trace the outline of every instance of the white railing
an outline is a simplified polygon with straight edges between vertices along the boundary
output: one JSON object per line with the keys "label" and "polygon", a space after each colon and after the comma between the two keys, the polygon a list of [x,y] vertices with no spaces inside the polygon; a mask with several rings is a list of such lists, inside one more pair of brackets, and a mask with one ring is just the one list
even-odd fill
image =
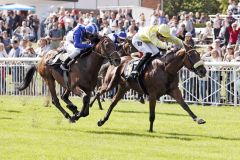
{"label": "white railing", "polygon": [[[239,100],[240,88],[240,75],[239,71],[240,66],[240,62],[206,62],[205,65],[208,71],[206,78],[201,78],[197,77],[194,73],[190,72],[186,69],[182,69],[179,73],[179,77],[180,81],[179,86],[182,91],[185,101],[191,103],[199,103],[205,105],[218,105],[222,104],[227,105],[236,105],[240,104]],[[48,89],[41,77],[37,73],[36,75],[28,88],[22,92],[17,91],[16,87],[19,86],[27,70],[30,65],[36,64],[39,58],[0,58],[0,95],[22,95],[39,96],[48,95]],[[137,93],[131,90],[125,94],[124,99],[129,100],[133,100],[137,95]],[[174,101],[170,96],[164,96],[159,99],[160,102],[170,102]],[[104,97],[111,97],[115,93],[114,89],[113,91],[107,93]],[[61,94],[63,91],[61,87],[57,86],[57,93]]]}

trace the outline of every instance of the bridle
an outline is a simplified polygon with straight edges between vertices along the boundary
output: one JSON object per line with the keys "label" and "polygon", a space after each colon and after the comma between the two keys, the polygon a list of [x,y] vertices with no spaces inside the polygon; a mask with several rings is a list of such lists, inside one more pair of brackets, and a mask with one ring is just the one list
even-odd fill
{"label": "bridle", "polygon": [[93,49],[92,53],[93,52],[100,56],[100,57],[104,57],[103,58],[108,60],[112,66],[114,63],[112,57],[113,54],[118,52],[116,50],[111,52],[109,55],[103,54],[101,54],[101,52],[96,51],[96,46],[101,45],[102,45],[102,44],[105,40],[105,38],[110,39],[106,36],[102,37],[103,41],[102,39],[97,45],[94,45]]}
{"label": "bridle", "polygon": [[186,54],[184,55],[186,55],[183,60],[184,62],[186,58],[187,58],[191,66],[193,66],[188,70],[194,71],[192,72],[197,73],[197,68],[202,65],[204,65],[204,62],[201,60],[197,61],[199,62],[194,63],[192,60],[190,55],[194,53],[198,53],[197,54],[199,53],[195,50],[197,49],[191,49],[187,51],[186,52],[186,48],[185,47],[185,52]]}

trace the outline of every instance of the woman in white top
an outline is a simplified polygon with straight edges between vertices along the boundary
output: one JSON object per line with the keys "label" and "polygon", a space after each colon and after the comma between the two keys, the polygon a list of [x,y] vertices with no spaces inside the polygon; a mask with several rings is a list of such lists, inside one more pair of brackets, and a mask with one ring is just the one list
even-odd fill
{"label": "woman in white top", "polygon": [[0,43],[0,58],[7,57],[8,57],[8,55],[4,47],[4,44],[2,43]]}
{"label": "woman in white top", "polygon": [[43,38],[42,38],[38,41],[37,45],[38,43],[38,46],[36,50],[36,53],[38,57],[43,57],[49,50],[50,52],[50,48],[47,44],[47,39]]}
{"label": "woman in white top", "polygon": [[[213,66],[210,73],[211,75],[211,100],[213,103],[217,103],[214,105],[218,105],[219,102],[220,104],[220,91],[221,83],[220,78],[221,74],[220,67]],[[221,62],[222,60],[221,55],[220,57],[220,53],[218,53],[218,51],[214,49],[211,53],[211,61],[214,62]]]}

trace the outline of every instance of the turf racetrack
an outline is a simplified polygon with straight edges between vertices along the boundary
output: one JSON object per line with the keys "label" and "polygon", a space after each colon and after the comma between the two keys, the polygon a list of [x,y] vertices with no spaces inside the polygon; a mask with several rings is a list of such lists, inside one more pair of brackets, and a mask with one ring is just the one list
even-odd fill
{"label": "turf racetrack", "polygon": [[[97,121],[105,115],[109,101],[103,104],[104,110],[100,111],[95,105],[90,111],[90,115],[86,118],[81,118],[76,124],[70,124],[60,113],[54,106],[48,107],[43,107],[44,98],[40,97],[10,97],[0,96],[0,160],[20,159],[25,160],[101,160],[240,160],[240,107],[213,107],[191,106],[191,109],[200,117],[205,119],[207,123],[203,125],[199,125],[194,122],[190,118],[181,107],[175,104],[157,104],[154,127],[155,133],[148,133],[149,126],[148,104],[143,105],[137,102],[132,102],[122,101],[114,110],[108,122],[102,127],[97,127]],[[82,100],[74,98],[74,103],[81,107]]]}

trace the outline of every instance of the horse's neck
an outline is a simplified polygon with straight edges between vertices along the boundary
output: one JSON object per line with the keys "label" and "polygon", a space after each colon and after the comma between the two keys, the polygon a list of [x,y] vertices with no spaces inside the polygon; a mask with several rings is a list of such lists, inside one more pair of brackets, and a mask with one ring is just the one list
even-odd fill
{"label": "horse's neck", "polygon": [[172,74],[176,74],[183,66],[183,61],[182,57],[180,57],[176,56],[172,61],[167,64],[165,70]]}
{"label": "horse's neck", "polygon": [[85,63],[86,65],[84,67],[87,72],[92,74],[96,73],[96,75],[99,71],[104,60],[101,56],[96,53],[92,52],[94,53],[92,53],[86,57],[82,58],[79,59],[80,64],[82,62],[80,61],[85,61],[84,65]]}

